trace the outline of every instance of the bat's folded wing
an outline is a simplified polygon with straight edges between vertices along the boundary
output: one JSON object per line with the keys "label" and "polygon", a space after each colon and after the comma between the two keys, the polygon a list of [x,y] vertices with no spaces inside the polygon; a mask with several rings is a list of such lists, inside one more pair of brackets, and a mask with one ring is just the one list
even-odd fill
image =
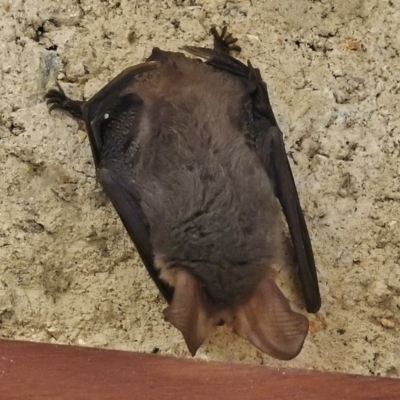
{"label": "bat's folded wing", "polygon": [[282,133],[277,125],[270,103],[266,85],[262,80],[259,70],[254,68],[248,62],[249,78],[257,84],[257,89],[253,95],[253,104],[255,139],[254,146],[273,184],[276,196],[279,200],[286,218],[293,244],[299,275],[303,290],[307,311],[314,313],[320,309],[321,300],[312,246],[303,212],[301,206],[291,168],[286,153]]}
{"label": "bat's folded wing", "polygon": [[138,252],[148,272],[165,299],[169,302],[172,300],[173,289],[161,280],[157,270],[154,265],[153,255],[149,231],[145,217],[140,207],[139,198],[133,183],[126,180],[117,171],[104,167],[100,167],[97,172],[97,176],[106,193],[120,217]]}
{"label": "bat's folded wing", "polygon": [[[298,271],[303,290],[307,311],[315,313],[319,310],[321,303],[317,276],[312,247],[306,223],[300,203],[294,180],[288,159],[285,150],[282,133],[278,127],[270,127],[267,132],[264,142],[264,147],[265,153],[270,151],[270,157],[267,171],[274,186],[275,193],[280,202],[287,221],[293,244],[296,259],[298,267]],[[263,146],[259,146],[261,151]]]}

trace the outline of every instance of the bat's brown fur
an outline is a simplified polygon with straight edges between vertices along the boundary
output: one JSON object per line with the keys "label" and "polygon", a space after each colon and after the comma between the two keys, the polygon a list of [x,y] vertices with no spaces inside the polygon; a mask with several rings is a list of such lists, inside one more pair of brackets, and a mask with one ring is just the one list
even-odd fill
{"label": "bat's brown fur", "polygon": [[[112,201],[134,242],[148,270],[170,304],[164,312],[166,318],[182,332],[190,352],[194,355],[214,325],[225,322],[259,349],[277,358],[290,359],[300,351],[308,330],[308,322],[305,317],[291,310],[289,304],[269,273],[272,264],[281,259],[282,225],[278,196],[287,217],[307,294],[308,306],[314,310],[319,309],[319,297],[311,246],[292,177],[269,101],[258,71],[235,60],[228,55],[231,50],[240,50],[225,28],[219,36],[214,29],[215,50],[187,48],[189,52],[207,58],[207,63],[187,58],[183,54],[167,52],[155,49],[146,63],[126,70],[86,103],[69,100],[60,88],[47,93],[50,109],[60,108],[86,121],[99,180]],[[287,196],[293,196],[292,206]]]}

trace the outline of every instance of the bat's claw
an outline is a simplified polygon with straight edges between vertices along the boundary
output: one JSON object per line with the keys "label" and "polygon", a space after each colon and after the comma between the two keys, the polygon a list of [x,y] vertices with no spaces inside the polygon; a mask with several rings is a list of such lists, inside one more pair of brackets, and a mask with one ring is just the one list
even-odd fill
{"label": "bat's claw", "polygon": [[60,109],[61,108],[59,104],[54,103],[50,105],[48,104],[50,103],[47,103],[48,105],[50,115],[52,111],[58,109]]}
{"label": "bat's claw", "polygon": [[62,88],[58,82],[56,84],[58,89],[52,89],[47,92],[44,96],[47,105],[50,113],[54,110],[59,109],[64,111],[68,113],[72,116],[79,119],[83,119],[83,116],[82,112],[81,107],[84,101],[78,101],[68,98]]}
{"label": "bat's claw", "polygon": [[210,32],[214,38],[214,49],[221,52],[228,54],[232,51],[241,52],[241,47],[235,44],[238,39],[233,37],[231,33],[227,33],[227,26],[224,26],[219,34],[215,27],[211,28]]}

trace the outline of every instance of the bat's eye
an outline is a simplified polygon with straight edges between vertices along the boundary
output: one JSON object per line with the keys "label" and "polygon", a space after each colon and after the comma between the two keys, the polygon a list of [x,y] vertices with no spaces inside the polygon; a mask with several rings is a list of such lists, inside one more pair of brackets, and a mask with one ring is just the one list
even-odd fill
{"label": "bat's eye", "polygon": [[107,113],[104,114],[104,118],[105,120],[109,119],[110,115]]}

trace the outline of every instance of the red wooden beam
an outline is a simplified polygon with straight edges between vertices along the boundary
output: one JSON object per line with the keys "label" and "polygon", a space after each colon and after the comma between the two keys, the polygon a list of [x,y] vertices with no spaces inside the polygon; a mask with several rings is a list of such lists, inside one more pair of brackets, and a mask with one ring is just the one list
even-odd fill
{"label": "red wooden beam", "polygon": [[271,399],[276,400],[357,400],[400,399],[400,380],[394,379],[300,370],[274,369],[269,367],[227,363],[208,362],[137,353],[100,349],[95,349],[14,341],[0,340],[0,399],[5,400],[43,399],[52,400],[87,400],[91,399],[100,400],[153,400],[196,400],[203,399],[234,400],[238,399],[261,400]]}

